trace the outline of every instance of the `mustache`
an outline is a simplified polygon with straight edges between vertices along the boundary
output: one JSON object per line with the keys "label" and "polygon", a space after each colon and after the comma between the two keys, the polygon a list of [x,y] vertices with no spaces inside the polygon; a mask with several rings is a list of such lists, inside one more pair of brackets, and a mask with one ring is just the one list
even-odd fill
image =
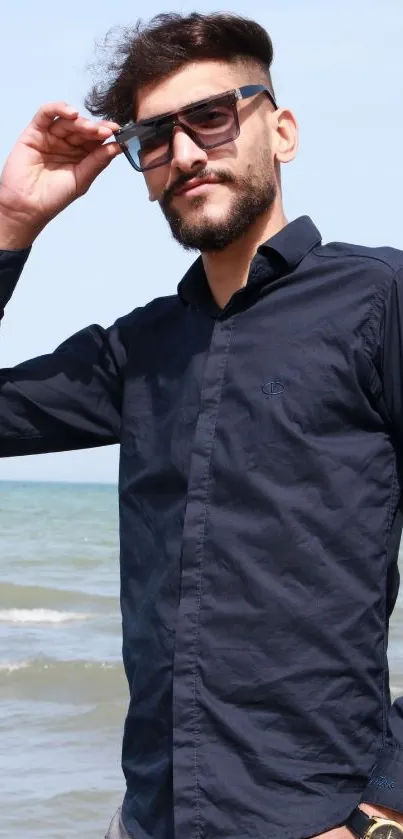
{"label": "mustache", "polygon": [[235,179],[232,174],[224,170],[217,170],[206,169],[199,171],[180,175],[172,185],[164,191],[161,201],[161,204],[166,206],[170,201],[177,190],[185,186],[190,181],[196,178],[203,179],[213,178],[222,183],[234,183]]}

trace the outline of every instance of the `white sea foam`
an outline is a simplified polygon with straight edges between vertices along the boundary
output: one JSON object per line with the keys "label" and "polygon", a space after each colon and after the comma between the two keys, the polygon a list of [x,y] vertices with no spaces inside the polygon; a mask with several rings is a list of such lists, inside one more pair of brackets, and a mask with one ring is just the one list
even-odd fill
{"label": "white sea foam", "polygon": [[0,662],[0,672],[4,672],[11,673],[20,670],[28,668],[30,665],[30,663],[26,661],[16,662],[8,661]]}
{"label": "white sea foam", "polygon": [[15,623],[61,623],[86,619],[90,615],[79,613],[53,610],[36,608],[34,609],[18,609],[0,610],[0,622]]}

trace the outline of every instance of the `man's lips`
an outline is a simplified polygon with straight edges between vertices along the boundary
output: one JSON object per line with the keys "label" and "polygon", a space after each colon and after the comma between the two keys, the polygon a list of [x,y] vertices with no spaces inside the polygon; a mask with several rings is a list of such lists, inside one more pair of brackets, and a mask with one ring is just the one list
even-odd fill
{"label": "man's lips", "polygon": [[174,195],[179,195],[202,186],[216,184],[220,182],[216,179],[193,179],[189,181],[181,187],[174,191]]}

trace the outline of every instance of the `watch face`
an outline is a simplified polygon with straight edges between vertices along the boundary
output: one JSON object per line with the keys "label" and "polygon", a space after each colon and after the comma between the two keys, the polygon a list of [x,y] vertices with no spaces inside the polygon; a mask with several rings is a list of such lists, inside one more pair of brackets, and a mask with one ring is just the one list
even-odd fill
{"label": "watch face", "polygon": [[403,829],[397,825],[390,823],[385,822],[384,824],[380,824],[375,827],[371,832],[371,839],[403,839]]}

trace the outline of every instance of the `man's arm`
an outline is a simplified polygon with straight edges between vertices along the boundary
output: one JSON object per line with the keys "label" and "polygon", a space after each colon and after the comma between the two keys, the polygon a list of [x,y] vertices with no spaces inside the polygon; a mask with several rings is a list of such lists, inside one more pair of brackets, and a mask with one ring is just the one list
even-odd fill
{"label": "man's arm", "polygon": [[365,803],[361,803],[360,807],[367,815],[372,816],[376,816],[390,820],[394,821],[403,826],[403,813],[398,811],[385,808],[378,807],[370,804]]}
{"label": "man's arm", "polygon": [[[121,370],[126,358],[118,324],[107,331],[95,325],[80,332],[65,342],[53,353],[28,361],[13,368],[0,370],[0,456],[6,456],[80,448],[118,442],[120,430]],[[119,126],[105,121],[97,122],[82,117],[63,101],[42,106],[24,131],[7,159],[0,176],[0,317],[13,291],[33,243],[44,227],[70,204],[86,193],[96,178],[121,151],[116,143],[105,143]]]}
{"label": "man's arm", "polygon": [[[127,358],[120,323],[106,330],[96,325],[84,329],[66,341],[52,353],[25,362],[13,368],[0,370],[0,457],[84,448],[119,442],[120,433],[122,371]],[[28,256],[28,250],[0,251],[0,312],[9,299]]]}
{"label": "man's arm", "polygon": [[[383,310],[378,317],[378,324],[372,324],[374,337],[369,357],[372,366],[373,378],[373,394],[396,447],[397,457],[403,467],[403,268],[395,277]],[[370,817],[375,816],[392,820],[403,826],[403,696],[394,702],[391,708],[383,745],[378,753],[376,762],[361,797],[361,802],[356,804]],[[313,839],[353,839],[353,835],[347,827],[341,825]]]}
{"label": "man's arm", "polygon": [[[395,274],[384,302],[383,311],[378,314],[377,323],[373,325],[373,345],[370,349],[373,374],[373,391],[396,452],[397,471],[401,481],[403,462],[403,267]],[[398,697],[392,705],[389,714],[383,745],[379,752],[370,777],[362,795],[360,807],[369,815],[375,815],[391,819],[403,824],[403,697]],[[394,606],[390,603],[389,610]]]}

